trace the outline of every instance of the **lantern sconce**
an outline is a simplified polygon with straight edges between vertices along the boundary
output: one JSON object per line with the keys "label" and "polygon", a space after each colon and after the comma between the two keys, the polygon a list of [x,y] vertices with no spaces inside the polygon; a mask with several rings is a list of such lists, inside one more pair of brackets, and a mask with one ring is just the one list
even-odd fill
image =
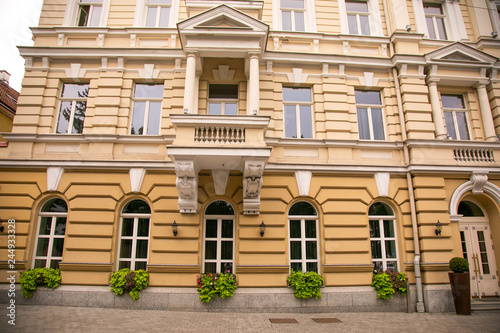
{"label": "lantern sconce", "polygon": [[1,218],[0,221],[0,233],[3,232],[4,228],[5,227],[1,225],[3,221],[2,220]]}
{"label": "lantern sconce", "polygon": [[442,223],[440,223],[439,219],[438,221],[435,226],[436,226],[435,234],[438,236],[441,236],[442,228]]}
{"label": "lantern sconce", "polygon": [[174,222],[171,224],[172,230],[174,237],[177,236],[178,232],[178,225],[174,219]]}
{"label": "lantern sconce", "polygon": [[262,223],[260,225],[260,234],[262,238],[264,235],[266,226],[262,220]]}

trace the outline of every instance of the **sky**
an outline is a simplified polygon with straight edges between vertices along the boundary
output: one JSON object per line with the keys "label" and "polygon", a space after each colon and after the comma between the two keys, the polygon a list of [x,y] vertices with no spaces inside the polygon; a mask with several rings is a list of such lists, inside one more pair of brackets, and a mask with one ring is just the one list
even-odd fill
{"label": "sky", "polygon": [[29,27],[34,27],[38,25],[39,18],[43,0],[0,0],[0,70],[5,70],[11,74],[9,85],[20,92],[22,79],[24,75],[24,60],[19,54],[17,46],[26,46],[33,45],[32,34]]}

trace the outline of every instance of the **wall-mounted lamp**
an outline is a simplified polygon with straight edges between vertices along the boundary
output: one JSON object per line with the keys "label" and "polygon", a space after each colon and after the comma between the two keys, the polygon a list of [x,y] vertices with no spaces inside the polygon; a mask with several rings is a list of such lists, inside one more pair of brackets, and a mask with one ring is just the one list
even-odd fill
{"label": "wall-mounted lamp", "polygon": [[171,224],[172,230],[174,237],[177,236],[178,230],[178,225],[174,219],[174,222]]}
{"label": "wall-mounted lamp", "polygon": [[496,31],[492,31],[491,35],[492,35],[493,38],[496,38],[498,36],[498,32]]}
{"label": "wall-mounted lamp", "polygon": [[264,235],[266,226],[262,220],[262,223],[260,225],[260,234],[262,238]]}
{"label": "wall-mounted lamp", "polygon": [[435,234],[438,236],[440,236],[442,231],[442,225],[439,220],[438,221],[435,226],[436,226]]}
{"label": "wall-mounted lamp", "polygon": [[409,24],[405,26],[407,27],[406,28],[407,32],[410,32],[411,30],[411,25]]}

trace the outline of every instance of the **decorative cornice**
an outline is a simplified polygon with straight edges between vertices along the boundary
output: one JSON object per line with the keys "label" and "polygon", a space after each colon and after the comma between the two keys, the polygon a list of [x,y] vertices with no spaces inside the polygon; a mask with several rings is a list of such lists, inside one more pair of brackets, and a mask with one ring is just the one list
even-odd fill
{"label": "decorative cornice", "polygon": [[354,265],[323,265],[322,272],[327,273],[350,273],[369,272],[373,272],[374,266],[373,264],[360,264],[356,265],[352,264]]}
{"label": "decorative cornice", "polygon": [[237,265],[235,268],[235,273],[238,274],[288,274],[290,267],[287,265]]}
{"label": "decorative cornice", "polygon": [[449,263],[421,263],[420,266],[421,270],[425,272],[444,271],[450,271],[449,267]]}
{"label": "decorative cornice", "polygon": [[102,272],[112,272],[113,270],[113,263],[87,263],[67,262],[60,262],[59,265],[59,269],[62,271],[71,271]]}
{"label": "decorative cornice", "polygon": [[148,272],[153,273],[187,273],[191,274],[192,273],[197,274],[201,273],[201,266],[199,265],[172,265],[152,264],[148,264],[147,267]]}

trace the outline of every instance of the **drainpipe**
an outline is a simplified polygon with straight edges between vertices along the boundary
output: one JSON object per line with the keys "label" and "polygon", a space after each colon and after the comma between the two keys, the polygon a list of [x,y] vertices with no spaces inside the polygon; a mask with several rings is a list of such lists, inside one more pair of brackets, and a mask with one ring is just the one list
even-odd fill
{"label": "drainpipe", "polygon": [[[423,295],[420,265],[420,252],[418,228],[416,216],[416,210],[414,194],[414,190],[411,173],[408,170],[406,174],[409,194],[411,218],[413,232],[414,252],[414,267],[416,283],[417,301],[417,312],[425,312],[425,308],[423,300]],[[407,144],[407,137],[402,102],[400,87],[397,69],[393,66],[393,76],[395,85],[398,109],[400,119],[403,143],[405,166],[410,164],[409,152]]]}

